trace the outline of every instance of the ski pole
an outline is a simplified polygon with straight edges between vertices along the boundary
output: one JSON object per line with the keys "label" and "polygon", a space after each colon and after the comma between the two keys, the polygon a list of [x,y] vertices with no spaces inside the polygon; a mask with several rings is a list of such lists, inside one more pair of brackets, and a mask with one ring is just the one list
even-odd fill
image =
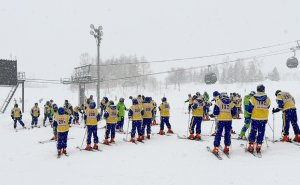
{"label": "ski pole", "polygon": [[87,126],[84,136],[81,147],[82,149],[83,144],[87,131],[88,127]]}
{"label": "ski pole", "polygon": [[130,118],[128,118],[128,124],[126,136],[126,141],[129,141],[127,139],[128,135],[128,131],[129,127]]}
{"label": "ski pole", "polygon": [[189,113],[189,117],[187,130],[187,136],[188,138],[188,134],[190,122],[190,111]]}
{"label": "ski pole", "polygon": [[275,121],[275,115],[273,113],[273,143],[275,143],[274,137],[275,129],[275,123],[274,125]]}
{"label": "ski pole", "polygon": [[214,124],[216,120],[216,118],[214,118],[212,124],[210,135],[212,135],[212,129]]}

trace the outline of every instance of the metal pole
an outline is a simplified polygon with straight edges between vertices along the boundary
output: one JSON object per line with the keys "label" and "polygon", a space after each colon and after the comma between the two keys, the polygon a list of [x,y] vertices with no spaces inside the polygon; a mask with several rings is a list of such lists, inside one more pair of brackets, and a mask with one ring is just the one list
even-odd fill
{"label": "metal pole", "polygon": [[100,106],[100,36],[98,33],[97,44],[97,107],[99,110]]}
{"label": "metal pole", "polygon": [[22,84],[22,113],[24,113],[24,81]]}

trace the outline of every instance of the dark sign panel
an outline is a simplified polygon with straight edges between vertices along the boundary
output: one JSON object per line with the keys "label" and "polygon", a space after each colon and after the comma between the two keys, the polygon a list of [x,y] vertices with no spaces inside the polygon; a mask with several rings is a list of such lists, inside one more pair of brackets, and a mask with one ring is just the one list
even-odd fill
{"label": "dark sign panel", "polygon": [[10,60],[6,60],[0,59],[0,85],[17,85],[18,80],[17,77],[17,61]]}

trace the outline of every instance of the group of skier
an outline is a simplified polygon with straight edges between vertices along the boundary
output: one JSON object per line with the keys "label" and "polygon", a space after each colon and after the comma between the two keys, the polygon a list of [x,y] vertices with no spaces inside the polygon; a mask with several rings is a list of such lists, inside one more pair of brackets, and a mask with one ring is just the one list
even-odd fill
{"label": "group of skier", "polygon": [[[54,135],[52,139],[57,141],[57,148],[58,154],[66,153],[68,132],[71,123],[75,124],[79,124],[79,113],[83,115],[87,136],[85,150],[98,149],[99,139],[97,133],[97,126],[99,121],[104,118],[106,121],[104,144],[115,143],[115,132],[124,132],[123,127],[124,123],[125,111],[128,111],[128,117],[132,122],[130,135],[131,135],[130,142],[135,142],[135,136],[137,131],[137,141],[141,141],[146,138],[150,140],[151,134],[151,126],[156,124],[156,116],[157,106],[152,97],[145,97],[139,94],[137,98],[129,97],[132,101],[130,108],[126,108],[124,102],[125,98],[120,98],[116,106],[112,100],[108,101],[108,97],[103,97],[100,104],[100,111],[99,113],[92,95],[87,99],[86,104],[77,105],[74,109],[67,99],[63,106],[59,107],[53,103],[53,100],[47,101],[44,107],[44,113],[43,126],[46,126],[47,118],[53,128]],[[209,117],[215,119],[216,123],[216,129],[213,153],[218,155],[222,134],[224,129],[224,142],[225,146],[223,152],[228,155],[231,143],[232,123],[232,119],[236,118],[239,119],[239,112],[241,112],[242,100],[239,94],[233,92],[231,98],[226,92],[220,93],[216,90],[213,94],[213,99],[209,102],[209,96],[206,91],[202,96],[198,91],[193,97],[189,94],[189,99],[184,102],[189,102],[188,112],[192,112],[192,116],[189,127],[190,134],[188,139],[194,139],[201,140],[201,122]],[[239,135],[238,139],[248,139],[250,146],[246,149],[252,153],[256,150],[257,153],[260,153],[264,138],[266,125],[268,121],[269,111],[271,101],[265,92],[265,86],[261,84],[257,86],[257,93],[252,91],[244,97],[244,124]],[[297,122],[297,115],[294,97],[290,93],[277,90],[275,94],[278,107],[272,109],[272,113],[283,111],[283,137],[281,141],[286,142],[290,142],[289,133],[290,121],[296,135],[293,141],[300,142],[300,131]],[[166,97],[162,97],[162,102],[158,108],[160,112],[160,130],[158,134],[164,135],[164,124],[166,124],[169,133],[173,133],[169,120],[170,114],[170,105],[167,101]],[[26,128],[22,120],[22,112],[16,103],[11,112],[11,116],[14,121],[14,129],[16,129],[16,124],[18,120],[23,127]],[[36,102],[30,112],[32,117],[31,128],[37,127],[40,110]],[[210,103],[215,101],[212,114],[209,113],[209,107],[213,105]],[[248,138],[246,136],[246,131],[251,125],[251,129]],[[93,148],[91,145],[93,136],[94,142]]]}
{"label": "group of skier", "polygon": [[[251,123],[251,128],[248,139],[249,143],[249,147],[246,150],[253,154],[255,149],[257,153],[260,153],[265,133],[265,127],[268,121],[269,111],[271,100],[265,93],[265,86],[261,84],[257,86],[257,94],[253,91],[244,97],[244,114],[245,122],[238,139],[247,139],[245,134]],[[241,111],[241,100],[240,95],[233,93],[231,98],[227,93],[220,93],[216,91],[213,94],[215,103],[213,113],[208,116],[216,119],[216,130],[213,153],[218,155],[222,134],[224,129],[224,142],[225,146],[223,150],[224,154],[229,154],[229,148],[231,144],[232,123],[232,119],[239,118],[238,112]],[[284,137],[280,141],[286,142],[290,142],[289,133],[290,121],[294,129],[295,137],[293,141],[300,142],[300,131],[297,122],[297,116],[294,97],[290,93],[277,90],[275,94],[278,107],[272,110],[273,114],[280,111],[283,111],[283,133]],[[192,99],[189,99],[189,111],[192,110],[192,118],[190,122],[190,135],[187,139],[201,139],[201,127],[202,117],[205,117],[205,110],[207,110],[207,101],[198,91]],[[196,136],[194,136],[194,128],[196,125]],[[256,148],[254,145],[256,142]],[[190,93],[189,98],[191,98]]]}

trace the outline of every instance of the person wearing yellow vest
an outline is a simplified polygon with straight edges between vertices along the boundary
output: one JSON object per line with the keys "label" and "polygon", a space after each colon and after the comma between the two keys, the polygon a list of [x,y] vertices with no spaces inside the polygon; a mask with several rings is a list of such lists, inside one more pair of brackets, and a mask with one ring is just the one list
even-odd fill
{"label": "person wearing yellow vest", "polygon": [[25,130],[26,128],[22,120],[22,113],[20,108],[18,108],[18,104],[15,104],[13,109],[11,111],[11,117],[14,121],[14,129],[16,130],[17,125],[17,121],[19,121],[19,122]]}
{"label": "person wearing yellow vest", "polygon": [[239,94],[237,93],[233,93],[233,98],[234,96],[233,101],[234,102],[236,109],[237,107],[237,114],[232,118],[235,119],[241,119],[239,115],[241,111],[242,100]]}
{"label": "person wearing yellow vest", "polygon": [[257,86],[257,93],[253,96],[250,99],[249,103],[248,112],[251,116],[251,129],[250,134],[248,140],[249,140],[249,144],[248,151],[252,153],[254,152],[254,145],[255,139],[257,143],[256,150],[258,152],[260,152],[264,138],[265,132],[265,128],[268,121],[269,111],[269,109],[271,102],[270,98],[265,94],[265,86],[261,84]]}
{"label": "person wearing yellow vest", "polygon": [[152,120],[153,120],[151,125],[154,126],[152,125],[156,125],[156,120],[157,106],[156,101],[155,103],[153,99],[151,102],[153,102],[153,113]]}
{"label": "person wearing yellow vest", "polygon": [[139,136],[137,140],[140,141],[142,141],[142,135],[141,130],[142,122],[142,118],[144,114],[144,111],[142,105],[139,105],[137,99],[133,99],[132,103],[134,104],[130,107],[128,114],[129,119],[132,119],[132,123],[131,138],[130,142],[135,142],[135,135],[137,129],[137,131]]}
{"label": "person wearing yellow vest", "polygon": [[210,115],[210,117],[214,117],[217,116],[217,120],[218,120],[216,127],[217,127],[217,132],[215,136],[213,153],[218,153],[223,130],[223,127],[225,130],[224,143],[225,145],[224,152],[227,153],[229,152],[229,147],[231,144],[231,136],[232,122],[232,118],[236,113],[236,108],[231,100],[227,94],[228,93],[221,93],[220,98],[215,104],[213,114]]}
{"label": "person wearing yellow vest", "polygon": [[84,109],[84,104],[83,104],[76,106],[73,110],[73,117],[74,115],[73,124],[77,123],[78,125],[79,123],[79,113],[82,113],[83,115]]}
{"label": "person wearing yellow vest", "polygon": [[48,117],[49,121],[50,123],[51,121],[51,116],[50,118],[51,114],[51,106],[49,101],[48,100],[44,106],[44,115],[43,126],[46,127],[46,126],[45,124]]}
{"label": "person wearing yellow vest", "polygon": [[[214,102],[216,103],[220,98],[220,93],[218,91],[214,91],[213,93],[213,97],[214,97],[211,102],[215,101]],[[215,125],[215,132],[211,135],[214,136],[215,136],[217,132],[217,124],[218,122],[216,118],[215,119],[216,124],[215,122],[216,127]]]}
{"label": "person wearing yellow vest", "polygon": [[98,109],[96,109],[96,103],[94,102],[90,102],[89,106],[90,107],[86,109],[86,113],[84,117],[84,120],[86,120],[87,130],[87,145],[85,149],[87,150],[91,150],[91,138],[93,134],[94,140],[94,144],[93,148],[96,149],[98,149],[98,145],[99,141],[98,142],[97,127],[98,122],[100,119],[100,114],[98,113]]}
{"label": "person wearing yellow vest", "polygon": [[293,96],[288,92],[282,92],[281,90],[277,90],[275,94],[278,107],[275,109],[274,107],[272,111],[273,114],[277,112],[282,111],[283,113],[282,117],[283,119],[283,129],[282,129],[284,137],[281,141],[288,142],[290,141],[289,134],[290,122],[291,122],[294,132],[295,136],[294,141],[299,142],[300,140],[300,131],[299,127],[297,123],[297,113],[295,104],[295,100]]}
{"label": "person wearing yellow vest", "polygon": [[[53,120],[55,117],[56,116],[60,115],[58,113],[58,106],[55,104],[53,104]],[[58,127],[53,127],[53,132],[54,136],[50,139],[53,140],[57,140],[58,139],[57,128]]]}
{"label": "person wearing yellow vest", "polygon": [[111,100],[109,106],[108,106],[104,115],[104,117],[106,120],[106,127],[105,136],[105,140],[103,144],[107,144],[109,143],[108,139],[109,137],[110,132],[111,134],[111,138],[110,143],[114,143],[115,133],[115,129],[118,119],[118,113],[119,113],[115,105],[114,106],[114,101]]}
{"label": "person wearing yellow vest", "polygon": [[58,155],[62,154],[61,153],[61,149],[63,149],[62,153],[63,152],[64,154],[68,153],[66,151],[67,145],[67,141],[69,129],[70,119],[69,115],[66,115],[65,113],[65,109],[62,107],[61,106],[58,110],[58,114],[54,115],[54,119],[53,128],[54,126],[57,130],[58,134],[58,138],[57,147]]}
{"label": "person wearing yellow vest", "polygon": [[166,134],[164,132],[164,125],[165,123],[168,129],[167,133],[173,133],[173,131],[171,129],[171,125],[169,121],[170,113],[170,106],[168,102],[167,104],[167,100],[166,97],[163,97],[162,100],[162,102],[160,106],[159,105],[160,117],[161,117],[160,132],[158,134],[162,135]]}
{"label": "person wearing yellow vest", "polygon": [[147,126],[147,139],[150,139],[151,129],[151,125],[153,113],[153,103],[151,103],[151,98],[149,97],[145,97],[145,101],[143,105],[142,105],[144,112],[143,118],[142,127],[141,131],[142,139],[144,139],[145,129]]}
{"label": "person wearing yellow vest", "polygon": [[[192,107],[191,105],[192,111],[192,117],[190,125],[190,130],[189,128],[190,134],[191,135],[187,138],[190,139],[201,139],[200,135],[201,133],[201,124],[203,117],[205,108],[206,108],[205,104],[205,100],[198,97],[196,98],[195,96],[195,100],[193,102]],[[196,138],[194,135],[194,129],[196,125]]]}
{"label": "person wearing yellow vest", "polygon": [[72,123],[73,108],[72,105],[67,101],[69,100],[65,100],[65,104],[64,105],[65,111],[69,116],[71,121],[69,122]]}
{"label": "person wearing yellow vest", "polygon": [[40,115],[40,110],[38,106],[38,102],[37,104],[36,102],[34,107],[32,107],[31,111],[32,121],[31,126],[33,129],[34,125],[36,128],[38,123],[38,118]]}

